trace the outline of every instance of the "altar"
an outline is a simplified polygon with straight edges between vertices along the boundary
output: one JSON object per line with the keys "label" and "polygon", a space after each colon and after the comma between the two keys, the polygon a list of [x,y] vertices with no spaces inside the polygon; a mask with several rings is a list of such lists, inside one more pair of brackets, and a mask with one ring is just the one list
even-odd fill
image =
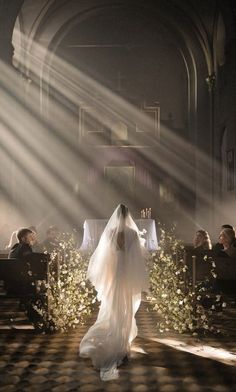
{"label": "altar", "polygon": [[[103,219],[86,219],[83,226],[84,230],[83,239],[80,249],[82,251],[90,252],[94,251],[98,243],[102,233],[108,221],[109,220]],[[146,248],[150,251],[155,251],[158,247],[158,243],[156,231],[155,220],[151,219],[136,219],[135,222],[137,226],[142,234],[142,236],[145,240],[145,244]]]}

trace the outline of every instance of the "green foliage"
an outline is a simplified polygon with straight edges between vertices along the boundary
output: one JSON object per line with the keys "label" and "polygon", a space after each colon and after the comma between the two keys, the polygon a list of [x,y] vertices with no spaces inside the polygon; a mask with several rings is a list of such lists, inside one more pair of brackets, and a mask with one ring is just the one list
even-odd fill
{"label": "green foliage", "polygon": [[[180,333],[191,332],[195,335],[198,331],[213,331],[212,318],[215,309],[226,306],[226,304],[221,302],[221,296],[209,293],[209,278],[198,284],[193,288],[184,259],[184,245],[175,237],[175,227],[168,231],[160,228],[160,236],[159,249],[150,255],[149,265],[150,281],[150,294],[148,298],[151,306],[158,314],[160,318],[158,326],[160,332],[174,330]],[[65,234],[60,237],[59,245],[51,255],[49,266],[48,281],[45,286],[45,302],[40,301],[34,306],[41,318],[41,328],[64,332],[71,328],[85,323],[86,319],[94,309],[96,301],[96,293],[94,289],[86,279],[89,257],[82,254],[76,249],[72,238]],[[216,278],[215,265],[213,260],[206,258],[205,262],[210,263],[212,280]],[[207,298],[209,302],[206,307]]]}
{"label": "green foliage", "polygon": [[[187,332],[191,332],[195,335],[198,331],[213,331],[212,318],[213,311],[220,303],[221,295],[209,295],[209,279],[207,278],[202,282],[193,288],[191,280],[188,273],[188,269],[184,261],[184,246],[175,236],[175,227],[168,232],[160,228],[160,234],[159,250],[151,254],[149,263],[150,277],[150,295],[149,299],[153,309],[157,312],[160,317],[160,321],[157,326],[160,332],[174,330],[180,333]],[[204,262],[211,263],[211,271],[212,279],[216,278],[214,262],[207,257]],[[204,306],[208,297],[210,305]]]}
{"label": "green foliage", "polygon": [[73,238],[63,233],[60,239],[59,245],[51,255],[51,259],[49,265],[48,281],[45,288],[46,300],[44,306],[35,305],[35,308],[42,317],[41,327],[64,332],[71,328],[84,323],[88,315],[90,315],[94,307],[96,300],[96,292],[86,279],[86,275],[89,258],[78,251],[75,247]]}

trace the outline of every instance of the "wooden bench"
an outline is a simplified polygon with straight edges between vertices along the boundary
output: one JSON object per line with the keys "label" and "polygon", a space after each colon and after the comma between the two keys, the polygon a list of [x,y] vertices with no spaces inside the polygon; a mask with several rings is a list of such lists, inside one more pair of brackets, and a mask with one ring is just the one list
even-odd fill
{"label": "wooden bench", "polygon": [[[236,293],[236,259],[227,257],[218,257],[214,255],[212,251],[209,251],[205,254],[216,264],[214,269],[217,276],[216,279],[216,285],[221,289],[226,292],[232,293]],[[210,262],[204,259],[204,255],[199,255],[194,257],[191,251],[187,250],[185,256],[185,262],[188,267],[188,273],[193,283],[197,283],[204,280],[207,278],[214,280],[211,274],[212,266]]]}
{"label": "wooden bench", "polygon": [[48,273],[48,262],[50,256],[46,254],[34,253],[23,260],[2,258],[0,261],[0,280],[4,281],[4,285],[7,295],[14,295],[19,297],[28,295],[32,295],[36,294],[36,282],[43,280],[47,281]]}

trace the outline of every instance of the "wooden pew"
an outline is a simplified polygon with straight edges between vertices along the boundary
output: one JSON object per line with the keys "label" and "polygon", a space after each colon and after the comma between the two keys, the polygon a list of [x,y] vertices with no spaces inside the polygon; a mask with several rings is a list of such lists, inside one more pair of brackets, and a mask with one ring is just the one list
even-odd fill
{"label": "wooden pew", "polygon": [[5,295],[1,294],[1,301],[9,302],[9,298],[14,298],[19,300],[19,309],[25,311],[29,319],[36,329],[42,324],[43,320],[42,316],[35,310],[35,305],[40,303],[49,315],[48,297],[47,299],[45,284],[43,290],[38,290],[39,286],[36,282],[43,281],[48,282],[48,275],[50,255],[38,253],[33,253],[23,260],[5,258],[0,260],[0,278],[4,283]]}
{"label": "wooden pew", "polygon": [[36,294],[36,281],[43,280],[47,281],[48,271],[48,267],[49,255],[40,253],[33,253],[23,260],[13,259],[9,259],[5,258],[0,260],[0,280],[4,281],[4,285],[8,295],[14,295],[18,297]]}
{"label": "wooden pew", "polygon": [[[215,264],[215,272],[217,276],[216,281],[216,285],[219,289],[228,293],[236,293],[236,259],[227,257],[218,257],[214,255],[212,251],[209,251],[205,254],[212,259]],[[206,277],[213,280],[211,273],[212,267],[210,262],[204,259],[204,255],[199,255],[194,257],[192,251],[188,249],[185,255],[185,261],[188,267],[188,273],[192,281],[197,283],[201,281],[205,280]]]}

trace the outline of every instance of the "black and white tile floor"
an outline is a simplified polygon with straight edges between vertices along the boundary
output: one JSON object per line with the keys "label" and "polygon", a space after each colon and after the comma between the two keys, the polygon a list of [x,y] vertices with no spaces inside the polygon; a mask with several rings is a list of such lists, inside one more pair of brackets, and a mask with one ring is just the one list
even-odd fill
{"label": "black and white tile floor", "polygon": [[81,359],[78,354],[79,343],[89,326],[94,322],[96,315],[90,318],[86,326],[81,326],[69,333],[43,334],[36,333],[24,318],[24,314],[14,309],[14,301],[7,304],[6,299],[0,308],[1,313],[0,328],[0,392],[86,392],[99,391],[116,392],[120,391],[133,392],[147,392],[151,391],[162,392],[223,392],[236,391],[236,307],[233,300],[224,315],[217,315],[217,323],[222,326],[226,334],[197,339],[187,335],[172,334],[160,335],[155,326],[157,320],[155,314],[146,311],[146,302],[142,302],[137,318],[139,333],[133,344],[131,361],[120,367],[120,376],[117,380],[106,382],[100,381],[99,374],[92,366],[90,360]]}

